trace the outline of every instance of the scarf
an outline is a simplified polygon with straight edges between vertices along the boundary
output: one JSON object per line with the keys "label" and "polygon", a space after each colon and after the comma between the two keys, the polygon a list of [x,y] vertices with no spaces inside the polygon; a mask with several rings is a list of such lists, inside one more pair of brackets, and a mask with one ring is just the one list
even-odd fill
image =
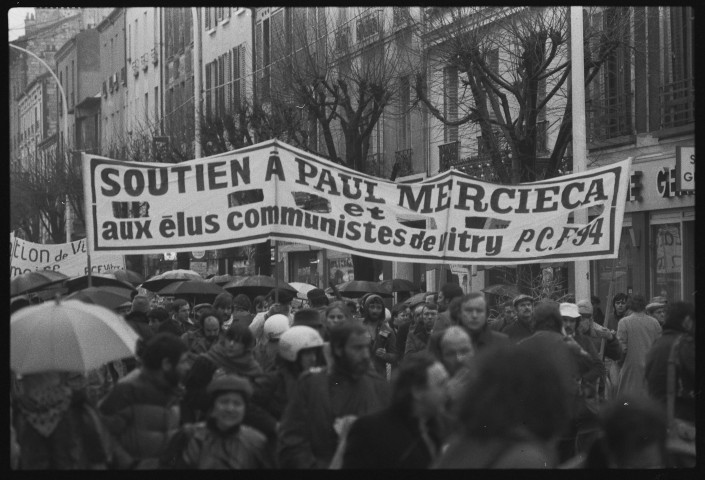
{"label": "scarf", "polygon": [[252,350],[246,350],[241,356],[235,357],[227,354],[225,347],[219,343],[215,343],[207,353],[202,354],[217,367],[222,369],[228,373],[234,373],[245,376],[254,376],[262,373],[262,368],[256,361],[253,356]]}
{"label": "scarf", "polygon": [[47,387],[22,396],[18,400],[18,406],[21,412],[28,422],[38,433],[47,438],[52,434],[70,407],[72,396],[72,392],[71,388],[65,385],[55,385],[57,386]]}

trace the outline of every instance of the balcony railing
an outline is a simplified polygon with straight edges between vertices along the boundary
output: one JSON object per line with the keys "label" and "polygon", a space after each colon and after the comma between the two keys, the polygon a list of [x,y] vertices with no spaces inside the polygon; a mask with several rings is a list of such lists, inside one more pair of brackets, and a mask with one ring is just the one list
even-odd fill
{"label": "balcony railing", "polygon": [[631,109],[632,105],[632,93],[619,95],[597,99],[591,99],[586,102],[586,113],[588,128],[588,141],[597,141],[610,139],[621,136],[629,135],[633,135],[633,125]]}
{"label": "balcony railing", "polygon": [[455,166],[459,162],[460,142],[456,141],[445,144],[439,146],[439,163],[440,171],[444,171],[448,170],[451,166]]}
{"label": "balcony railing", "polygon": [[685,125],[690,123],[694,123],[695,109],[694,87],[693,78],[688,79],[675,82],[660,87],[661,111],[661,124],[662,128],[670,128]]}

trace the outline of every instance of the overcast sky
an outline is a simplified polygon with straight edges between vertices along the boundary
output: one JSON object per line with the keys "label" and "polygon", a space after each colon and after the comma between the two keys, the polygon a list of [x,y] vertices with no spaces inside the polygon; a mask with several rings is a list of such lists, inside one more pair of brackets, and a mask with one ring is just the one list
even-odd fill
{"label": "overcast sky", "polygon": [[24,34],[24,20],[27,13],[34,13],[34,8],[13,8],[8,10],[8,26],[9,40],[11,41]]}

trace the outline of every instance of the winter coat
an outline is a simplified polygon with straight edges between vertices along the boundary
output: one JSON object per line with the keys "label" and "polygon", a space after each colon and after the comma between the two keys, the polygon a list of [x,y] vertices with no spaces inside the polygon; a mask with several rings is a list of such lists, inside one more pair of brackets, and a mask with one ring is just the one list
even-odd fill
{"label": "winter coat", "polygon": [[476,353],[483,350],[487,349],[488,347],[495,346],[509,345],[511,342],[507,334],[496,331],[490,328],[488,324],[486,324],[481,331],[477,333],[471,332],[465,328],[471,339],[471,342]]}
{"label": "winter coat", "polygon": [[431,334],[442,331],[450,327],[453,323],[450,317],[450,312],[447,310],[443,312],[440,312],[435,321],[432,329]]}
{"label": "winter coat", "polygon": [[277,452],[278,463],[281,468],[308,469],[323,469],[328,468],[336,450],[338,439],[333,423],[338,418],[350,415],[359,416],[377,411],[387,406],[389,399],[389,386],[385,379],[371,370],[358,378],[354,379],[334,368],[330,374],[326,371],[306,372],[298,379],[294,392],[285,410],[279,429]]}
{"label": "winter coat", "polygon": [[643,312],[638,312],[623,318],[618,322],[617,337],[624,351],[624,361],[620,371],[618,390],[618,395],[629,394],[637,396],[646,396],[647,392],[644,380],[646,359],[646,355],[654,343],[661,335],[662,329],[657,320]]}
{"label": "winter coat", "polygon": [[416,327],[408,332],[404,353],[405,357],[424,351],[426,351],[430,338],[430,333],[426,331],[422,321],[416,325]]}
{"label": "winter coat", "polygon": [[[605,339],[604,354],[604,358],[610,359],[614,361],[620,361],[622,358],[622,348],[616,335],[615,335],[609,340]],[[603,338],[598,336],[594,329],[592,327],[586,336],[589,338],[598,354],[600,350]]]}
{"label": "winter coat", "polygon": [[670,329],[665,329],[662,336],[656,340],[647,355],[645,370],[645,378],[649,395],[662,404],[665,411],[667,396],[667,368],[672,346],[679,336],[683,336],[677,348],[677,356],[679,363],[676,374],[675,417],[684,420],[695,421],[695,344],[692,336],[683,332]]}
{"label": "winter coat", "polygon": [[512,323],[503,328],[501,332],[509,337],[510,340],[514,345],[523,339],[530,337],[533,333],[531,327],[520,320],[517,319]]}
{"label": "winter coat", "polygon": [[145,468],[155,468],[158,460],[165,450],[174,434],[178,431],[180,419],[179,398],[178,388],[167,383],[164,379],[152,372],[143,368],[135,374],[131,374],[120,380],[114,388],[99,404],[100,411],[103,415],[106,426],[131,459],[133,463],[117,465],[122,468],[134,467],[138,461]]}
{"label": "winter coat", "polygon": [[412,326],[414,322],[407,322],[399,327],[396,333],[397,339],[397,350],[398,358],[397,363],[400,363],[403,359],[405,355],[405,351],[407,339]]}
{"label": "winter coat", "polygon": [[412,416],[398,408],[388,407],[381,411],[360,417],[352,425],[347,437],[347,444],[343,459],[342,468],[353,468],[366,469],[389,468],[401,469],[405,468],[420,469],[428,468],[439,451],[441,444],[440,428],[437,422],[428,422],[428,428],[429,438],[434,446],[432,453],[422,437],[417,418]]}
{"label": "winter coat", "polygon": [[[184,380],[186,391],[182,403],[183,419],[182,423],[199,422],[204,420],[210,403],[206,390],[215,373],[219,369],[226,373],[233,373],[247,378],[257,387],[258,379],[263,373],[259,365],[254,359],[251,351],[247,351],[243,356],[232,359],[225,364],[217,360],[227,361],[223,358],[213,355],[214,351],[212,350],[198,357]],[[263,433],[269,438],[273,438],[276,433],[276,420],[269,414],[256,404],[251,403],[247,409],[243,423],[255,428]]]}
{"label": "winter coat", "polygon": [[211,418],[207,421],[193,425],[189,440],[183,452],[183,467],[190,469],[205,469],[210,470],[233,469],[253,469],[272,468],[273,464],[267,453],[266,438],[261,432],[245,425],[240,425],[224,432],[219,430]]}
{"label": "winter coat", "polygon": [[[372,325],[366,321],[362,323],[368,330],[371,336],[370,347],[370,351],[372,364],[376,372],[386,378],[386,363],[396,365],[398,360],[396,334],[386,320],[380,320],[372,332]],[[381,357],[377,356],[375,352],[380,348],[386,349],[386,353]]]}
{"label": "winter coat", "polygon": [[49,409],[25,406],[26,399],[18,397],[15,418],[16,438],[19,448],[19,469],[25,470],[104,469],[111,462],[112,448],[107,430],[93,406],[89,404],[84,395],[75,392],[64,397],[65,404],[61,408],[57,403]]}
{"label": "winter coat", "polygon": [[292,395],[298,378],[292,373],[290,369],[283,365],[279,365],[275,370],[257,378],[252,402],[260,406],[277,420],[281,419],[287,404]]}

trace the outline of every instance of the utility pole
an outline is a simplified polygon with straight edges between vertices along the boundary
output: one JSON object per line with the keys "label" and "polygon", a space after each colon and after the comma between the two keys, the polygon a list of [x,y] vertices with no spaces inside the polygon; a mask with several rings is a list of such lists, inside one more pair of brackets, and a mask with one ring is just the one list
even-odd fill
{"label": "utility pole", "polygon": [[[586,153],[585,89],[584,76],[583,14],[583,8],[579,6],[570,6],[570,16],[571,72],[572,102],[572,120],[573,132],[572,136],[573,152],[573,173],[582,172],[587,170]],[[574,275],[575,281],[575,301],[590,299],[589,261],[575,261]],[[586,209],[581,209],[574,212],[574,224],[587,225],[588,217]]]}
{"label": "utility pole", "polygon": [[[62,107],[64,120],[62,128],[63,132],[63,142],[57,142],[61,150],[61,154],[65,154],[64,144],[68,144],[68,116],[67,97],[59,79],[53,70],[47,63],[34,53],[18,46],[12,43],[8,43],[10,47],[25,53],[38,60],[50,73],[56,82],[57,86],[62,98]],[[70,243],[72,235],[72,218],[68,192],[65,197],[65,221],[66,243]],[[67,172],[68,174],[68,165],[69,159],[66,155]]]}

